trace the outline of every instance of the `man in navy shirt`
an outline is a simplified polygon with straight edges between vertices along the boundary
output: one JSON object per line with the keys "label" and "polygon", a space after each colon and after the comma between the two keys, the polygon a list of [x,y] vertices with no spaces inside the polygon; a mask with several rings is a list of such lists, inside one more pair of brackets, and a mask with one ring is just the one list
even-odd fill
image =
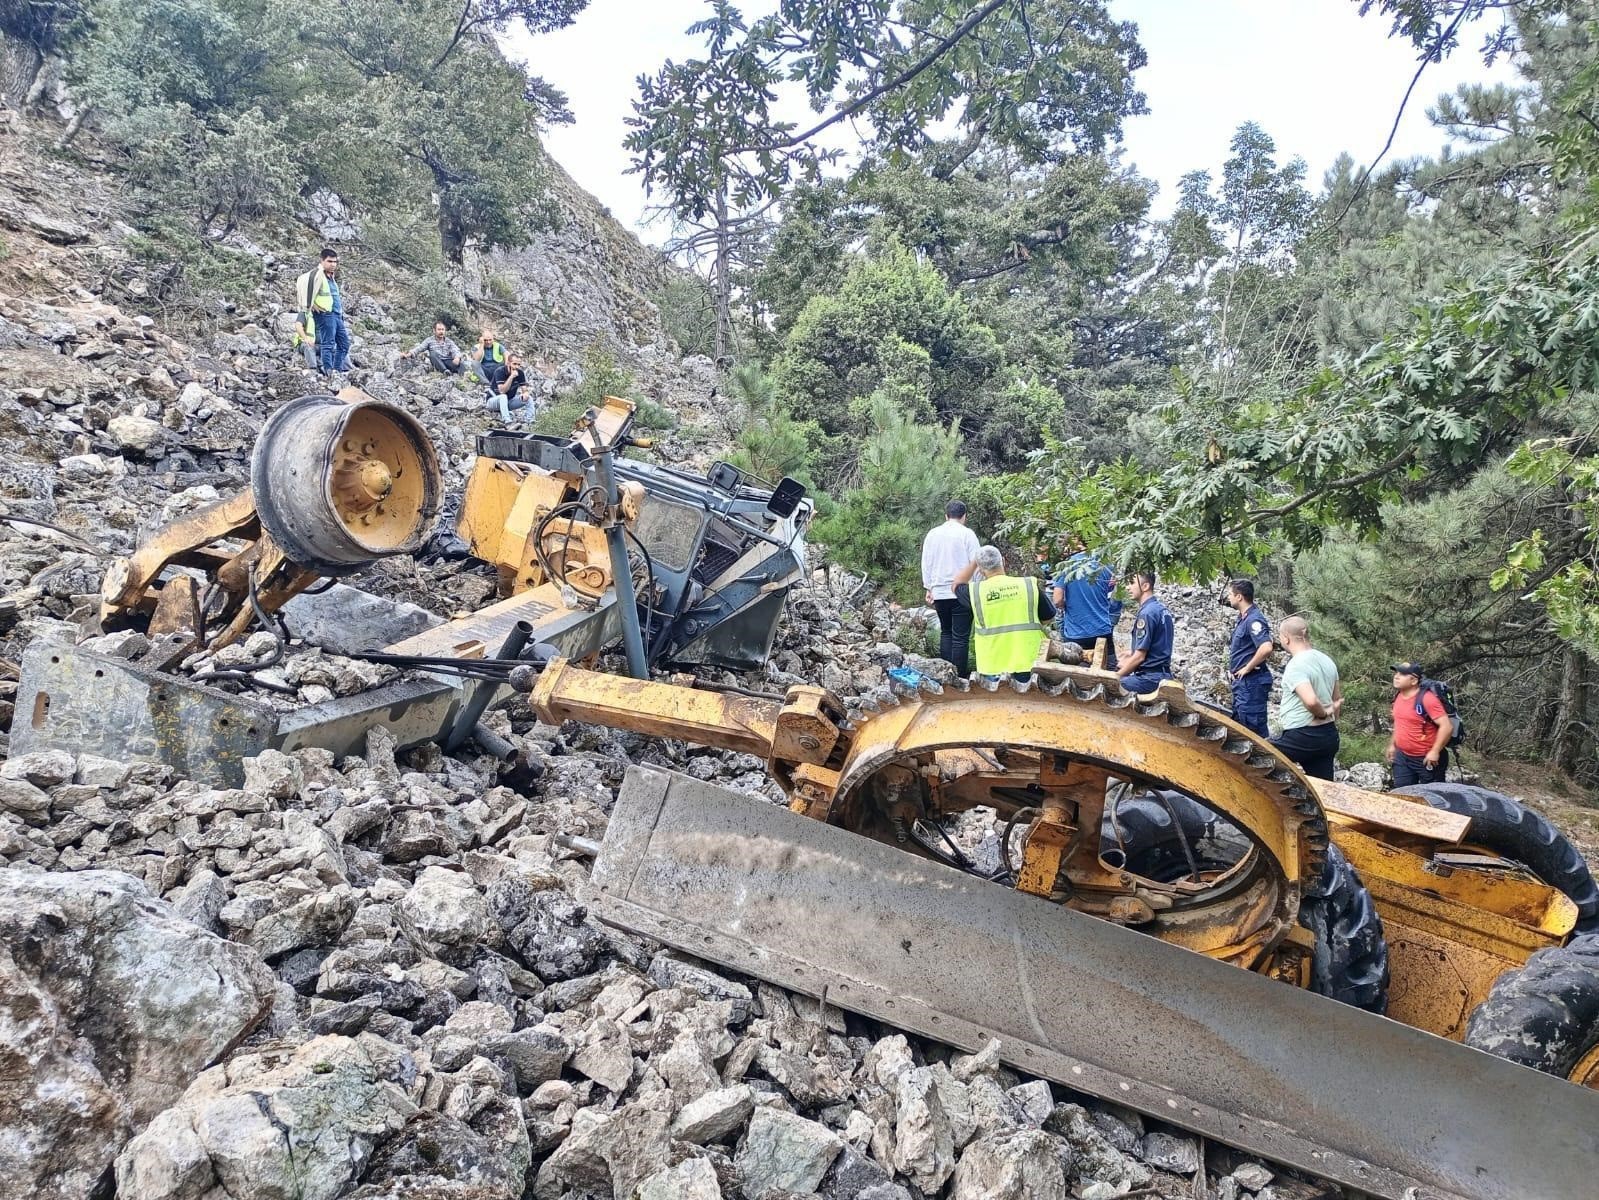
{"label": "man in navy shirt", "polygon": [[1062,640],[1079,644],[1091,662],[1096,646],[1103,641],[1105,648],[1104,667],[1115,671],[1118,665],[1114,639],[1115,615],[1112,611],[1112,595],[1115,583],[1112,571],[1086,549],[1084,541],[1078,534],[1068,536],[1067,547],[1070,555],[1053,580],[1052,601],[1060,615],[1060,632]]}
{"label": "man in navy shirt", "polygon": [[1262,738],[1269,737],[1266,712],[1273,676],[1265,663],[1274,649],[1270,625],[1254,602],[1254,585],[1250,579],[1237,579],[1230,582],[1223,601],[1240,616],[1230,641],[1228,664],[1233,693],[1233,719]]}
{"label": "man in navy shirt", "polygon": [[1133,628],[1131,652],[1118,668],[1117,672],[1122,689],[1140,696],[1154,691],[1162,681],[1173,678],[1171,659],[1174,640],[1174,623],[1170,613],[1155,595],[1156,577],[1153,571],[1140,571],[1132,577],[1129,591],[1133,602],[1139,605]]}

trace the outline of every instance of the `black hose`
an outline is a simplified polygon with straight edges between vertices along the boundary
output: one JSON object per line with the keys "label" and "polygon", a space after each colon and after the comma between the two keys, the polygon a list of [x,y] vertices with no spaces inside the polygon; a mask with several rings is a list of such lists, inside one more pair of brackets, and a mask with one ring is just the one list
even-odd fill
{"label": "black hose", "polygon": [[1011,860],[1009,851],[1010,839],[1016,825],[1023,815],[1030,814],[1035,819],[1042,815],[1042,810],[1035,807],[1024,807],[1016,810],[1006,822],[999,846],[1002,864],[1013,882],[1020,877]]}
{"label": "black hose", "polygon": [[1200,871],[1186,832],[1170,800],[1159,790],[1155,790],[1153,794],[1165,809],[1172,820],[1180,845],[1190,869],[1190,879],[1195,882],[1200,882]]}

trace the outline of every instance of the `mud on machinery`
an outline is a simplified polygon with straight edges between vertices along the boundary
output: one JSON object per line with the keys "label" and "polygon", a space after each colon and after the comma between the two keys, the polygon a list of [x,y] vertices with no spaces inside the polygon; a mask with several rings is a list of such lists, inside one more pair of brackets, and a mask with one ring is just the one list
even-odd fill
{"label": "mud on machinery", "polygon": [[[400,740],[499,741],[476,724],[485,704],[520,689],[543,722],[576,720],[757,754],[791,800],[786,810],[660,770],[630,769],[595,865],[593,907],[603,919],[736,969],[971,1051],[994,1039],[1015,1067],[1381,1196],[1497,1199],[1594,1195],[1599,1156],[1599,936],[1599,893],[1575,849],[1541,818],[1496,792],[1450,784],[1385,795],[1304,777],[1268,745],[1169,682],[1151,697],[1130,697],[1097,665],[1039,662],[1029,682],[945,686],[902,672],[889,695],[857,705],[805,684],[776,697],[648,679],[650,664],[755,666],[765,659],[787,591],[801,576],[809,505],[791,480],[767,491],[720,463],[708,478],[614,456],[630,440],[631,404],[610,399],[568,438],[484,434],[456,524],[471,553],[497,567],[502,600],[390,644],[386,652],[421,674],[364,694],[284,714],[166,669],[184,655],[274,623],[312,583],[424,545],[440,503],[438,471],[424,433],[406,414],[350,392],[287,404],[266,426],[254,455],[252,491],[166,527],[106,576],[104,618],[147,624],[154,661],[131,663],[48,644],[29,648],[12,740],[151,757],[222,782],[244,756],[270,746],[357,750],[379,722]],[[981,806],[1003,832],[987,861],[973,861],[945,832],[946,817]],[[362,594],[342,587],[318,601],[332,630],[355,621]],[[621,638],[631,678],[578,666]]]}

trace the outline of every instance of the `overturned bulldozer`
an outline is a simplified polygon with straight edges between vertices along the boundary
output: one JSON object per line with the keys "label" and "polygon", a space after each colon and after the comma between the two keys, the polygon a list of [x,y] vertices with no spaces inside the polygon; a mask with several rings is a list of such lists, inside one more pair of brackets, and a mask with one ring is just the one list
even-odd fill
{"label": "overturned bulldozer", "polygon": [[[720,465],[706,478],[614,457],[629,436],[630,406],[618,401],[590,414],[570,439],[484,434],[456,525],[472,553],[496,567],[501,600],[388,645],[379,656],[414,668],[402,683],[240,728],[249,700],[166,670],[43,646],[26,657],[14,741],[95,746],[135,728],[134,750],[200,773],[271,745],[354,749],[378,722],[404,742],[472,735],[483,705],[518,690],[543,722],[582,721],[755,754],[790,799],[786,809],[659,770],[630,771],[593,870],[594,908],[604,919],[738,970],[971,1051],[993,1040],[1012,1065],[1383,1197],[1497,1199],[1591,1195],[1599,1150],[1599,936],[1599,894],[1579,856],[1546,822],[1495,792],[1440,785],[1411,795],[1381,794],[1306,778],[1270,746],[1172,684],[1135,697],[1094,664],[1039,662],[1026,683],[957,681],[948,687],[901,669],[890,692],[856,703],[807,685],[774,695],[647,678],[652,665],[753,665],[765,658],[787,588],[802,569],[806,502],[788,482],[766,489]],[[253,496],[163,530],[106,580],[107,619],[141,621],[184,651],[269,627],[297,592],[365,555],[406,552],[426,536],[436,501],[425,438],[402,417],[355,396],[308,405],[324,434],[256,462]],[[975,849],[956,838],[956,818],[977,808],[991,814],[995,836]],[[578,665],[617,641],[628,651],[629,677]],[[359,593],[336,591],[318,602],[353,606]]]}
{"label": "overturned bulldozer", "polygon": [[[668,772],[635,770],[624,787],[596,862],[594,906],[604,919],[741,971],[971,1051],[997,1039],[1002,1057],[1022,1069],[1393,1200],[1433,1197],[1513,1198],[1590,1195],[1599,1146],[1599,941],[1589,935],[1599,904],[1591,877],[1566,841],[1527,809],[1485,790],[1442,785],[1411,795],[1379,794],[1303,777],[1268,745],[1170,683],[1149,697],[1127,696],[1105,670],[1040,663],[1029,682],[935,684],[904,674],[894,696],[851,713],[822,689],[795,686],[781,699],[719,694],[589,672],[560,662],[516,677],[541,719],[594,722],[758,754],[790,797],[788,812]],[[948,831],[949,817],[978,806],[990,810],[1001,833],[989,862],[962,850]]]}
{"label": "overturned bulldozer", "polygon": [[[707,476],[622,456],[649,441],[634,436],[632,402],[610,397],[561,437],[496,430],[479,436],[474,469],[457,504],[456,534],[466,551],[496,569],[499,598],[478,610],[450,617],[392,603],[338,582],[383,558],[420,552],[428,543],[447,499],[432,445],[416,419],[353,388],[338,395],[302,397],[277,409],[256,441],[250,488],[154,530],[133,554],[110,565],[103,582],[99,624],[147,633],[150,647],[133,660],[55,643],[36,642],[25,652],[12,745],[19,751],[52,746],[164,762],[198,782],[237,787],[244,759],[267,748],[320,747],[358,753],[373,726],[384,725],[402,746],[440,738],[452,749],[472,736],[493,753],[509,753],[508,745],[478,724],[486,707],[510,694],[503,680],[520,655],[588,659],[619,643],[635,676],[656,666],[750,668],[764,663],[788,589],[803,577],[810,502],[792,479],[770,487],[721,462]],[[266,672],[284,658],[291,635],[343,654],[358,654],[407,670],[393,683],[317,703],[293,704]],[[253,628],[276,639],[277,647],[265,661],[236,661],[222,653]]]}

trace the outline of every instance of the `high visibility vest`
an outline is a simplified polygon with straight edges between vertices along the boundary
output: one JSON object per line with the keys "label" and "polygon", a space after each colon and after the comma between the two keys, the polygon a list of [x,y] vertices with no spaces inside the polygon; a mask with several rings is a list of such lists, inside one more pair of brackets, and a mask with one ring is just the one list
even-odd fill
{"label": "high visibility vest", "polygon": [[293,347],[297,349],[304,343],[315,343],[315,327],[313,318],[309,311],[302,311],[299,315],[295,326],[292,341]]}
{"label": "high visibility vest", "polygon": [[969,584],[974,619],[972,641],[976,671],[984,676],[1031,671],[1047,633],[1037,617],[1039,584],[1035,578],[1000,575]]}
{"label": "high visibility vest", "polygon": [[483,354],[483,359],[487,361],[492,361],[498,364],[503,364],[505,360],[505,352],[503,346],[496,340]]}
{"label": "high visibility vest", "polygon": [[321,312],[331,312],[333,308],[332,294],[328,278],[318,266],[300,276],[296,283],[296,292],[297,302],[302,309]]}

